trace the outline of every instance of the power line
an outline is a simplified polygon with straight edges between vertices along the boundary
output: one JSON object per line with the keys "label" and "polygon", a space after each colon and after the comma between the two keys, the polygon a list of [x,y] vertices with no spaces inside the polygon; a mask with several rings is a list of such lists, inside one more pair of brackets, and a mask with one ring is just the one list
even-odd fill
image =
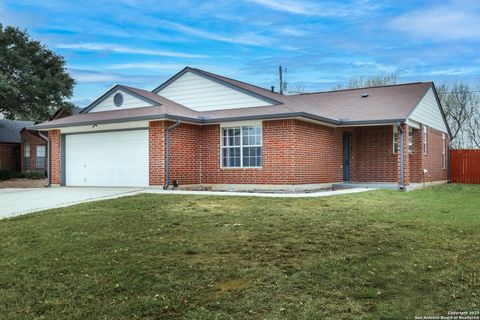
{"label": "power line", "polygon": [[480,92],[480,90],[475,90],[471,91],[456,91],[442,92],[438,92],[438,94],[442,94],[457,93],[476,93]]}

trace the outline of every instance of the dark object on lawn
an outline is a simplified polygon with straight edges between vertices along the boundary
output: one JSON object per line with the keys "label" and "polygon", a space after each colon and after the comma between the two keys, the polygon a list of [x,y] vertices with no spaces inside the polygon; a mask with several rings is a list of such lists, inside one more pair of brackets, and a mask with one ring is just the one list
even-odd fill
{"label": "dark object on lawn", "polygon": [[179,184],[179,181],[176,179],[174,179],[173,182],[173,189],[178,188]]}

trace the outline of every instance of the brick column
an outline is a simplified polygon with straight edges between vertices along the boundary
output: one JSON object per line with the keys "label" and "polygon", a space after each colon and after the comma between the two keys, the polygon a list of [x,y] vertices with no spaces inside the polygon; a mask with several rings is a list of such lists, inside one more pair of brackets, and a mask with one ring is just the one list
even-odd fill
{"label": "brick column", "polygon": [[404,124],[403,123],[402,128],[404,133],[404,137],[403,146],[401,143],[401,131],[399,127],[398,132],[398,143],[399,149],[397,155],[397,181],[400,186],[401,180],[401,147],[404,151],[404,187],[409,186],[410,182],[410,165],[409,161],[408,142],[408,125]]}
{"label": "brick column", "polygon": [[155,186],[159,186],[165,184],[165,143],[166,121],[151,121],[149,124],[149,181],[150,185]]}
{"label": "brick column", "polygon": [[61,137],[60,130],[48,130],[48,135],[50,142],[50,169],[51,185],[60,185],[61,181]]}

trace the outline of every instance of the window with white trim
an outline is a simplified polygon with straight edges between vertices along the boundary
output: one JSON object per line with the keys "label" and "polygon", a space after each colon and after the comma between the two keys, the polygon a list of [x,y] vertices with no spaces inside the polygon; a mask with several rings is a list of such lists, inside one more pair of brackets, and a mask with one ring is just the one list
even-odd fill
{"label": "window with white trim", "polygon": [[[399,147],[398,136],[399,128],[396,126],[394,126],[393,129],[393,153],[397,153],[399,151]],[[413,129],[412,127],[408,127],[408,152],[411,153],[413,152]]]}
{"label": "window with white trim", "polygon": [[409,126],[408,129],[408,151],[410,154],[413,153],[413,128]]}
{"label": "window with white trim", "polygon": [[29,169],[30,167],[30,144],[24,144],[24,169]]}
{"label": "window with white trim", "polygon": [[46,146],[42,145],[38,145],[36,148],[36,168],[39,169],[44,169],[45,167],[46,150]]}
{"label": "window with white trim", "polygon": [[393,153],[397,153],[399,149],[398,140],[398,128],[397,126],[393,126]]}
{"label": "window with white trim", "polygon": [[445,133],[442,133],[442,169],[445,169],[446,167],[446,137]]}
{"label": "window with white trim", "polygon": [[248,125],[244,126],[221,127],[221,161],[222,167],[262,167],[262,125]]}
{"label": "window with white trim", "polygon": [[423,153],[426,154],[428,153],[428,142],[427,144],[428,138],[428,130],[427,126],[424,125],[423,128]]}

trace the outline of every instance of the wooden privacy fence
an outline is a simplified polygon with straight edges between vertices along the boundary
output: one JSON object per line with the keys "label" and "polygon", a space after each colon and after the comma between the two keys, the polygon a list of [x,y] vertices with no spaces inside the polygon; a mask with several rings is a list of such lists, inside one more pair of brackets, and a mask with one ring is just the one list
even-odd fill
{"label": "wooden privacy fence", "polygon": [[480,184],[480,150],[474,150],[460,149],[458,150],[450,150],[450,165],[451,183],[459,183]]}

